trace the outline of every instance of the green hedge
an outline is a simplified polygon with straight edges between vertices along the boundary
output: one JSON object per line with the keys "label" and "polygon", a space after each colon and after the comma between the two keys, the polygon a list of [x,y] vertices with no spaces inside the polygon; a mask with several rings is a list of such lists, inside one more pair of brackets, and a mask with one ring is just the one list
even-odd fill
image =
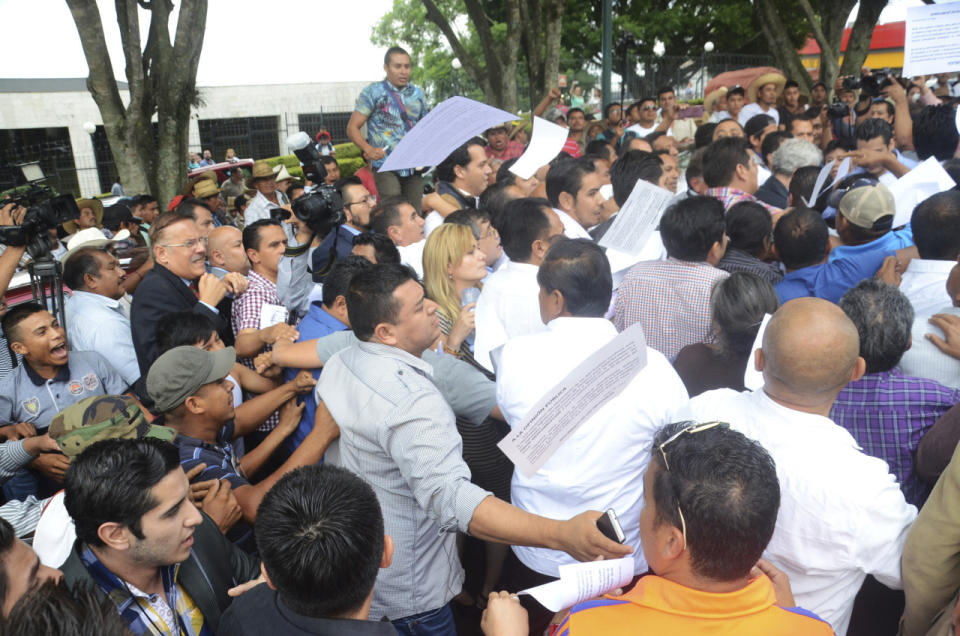
{"label": "green hedge", "polygon": [[[351,176],[365,164],[360,148],[353,143],[335,144],[336,158],[339,165],[341,176],[345,178]],[[292,176],[302,180],[304,175],[299,161],[294,154],[280,156],[263,159],[266,163],[272,167],[283,164]]]}

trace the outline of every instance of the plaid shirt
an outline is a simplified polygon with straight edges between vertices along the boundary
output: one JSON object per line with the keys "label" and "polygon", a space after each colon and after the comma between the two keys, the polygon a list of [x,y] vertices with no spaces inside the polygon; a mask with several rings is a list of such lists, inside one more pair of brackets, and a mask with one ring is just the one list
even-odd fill
{"label": "plaid shirt", "polygon": [[502,153],[498,155],[494,149],[489,146],[486,147],[485,151],[488,158],[495,158],[504,161],[511,159],[520,157],[524,151],[524,146],[515,140],[508,140],[505,148]]}
{"label": "plaid shirt", "polygon": [[765,262],[746,252],[735,248],[728,247],[724,256],[719,262],[717,267],[729,273],[740,272],[746,272],[754,274],[775,285],[781,281],[784,275],[779,266],[775,264]]}
{"label": "plaid shirt", "polygon": [[[232,327],[236,337],[242,329],[259,329],[262,309],[265,304],[282,305],[277,292],[277,285],[251,269],[248,275],[249,286],[243,294],[234,300],[232,308]],[[256,430],[264,432],[268,432],[274,429],[279,421],[279,415],[275,412]],[[239,358],[240,362],[249,368],[254,369],[253,358]],[[269,351],[273,348],[268,345],[261,351]]]}
{"label": "plaid shirt", "polygon": [[744,201],[749,201],[758,203],[772,213],[782,212],[782,210],[761,201],[752,195],[744,191],[731,187],[717,187],[708,189],[706,195],[719,199],[723,204],[726,211],[735,204]]}
{"label": "plaid shirt", "polygon": [[931,489],[914,474],[914,458],[919,442],[927,430],[948,410],[960,401],[960,392],[924,378],[905,376],[896,368],[890,371],[865,375],[861,380],[848,384],[839,394],[831,410],[831,419],[848,430],[867,454],[885,460],[900,483],[906,500],[920,508]]}
{"label": "plaid shirt", "polygon": [[670,257],[665,261],[648,261],[639,263],[630,269],[619,286],[615,307],[614,324],[620,332],[641,321],[648,346],[659,351],[672,361],[680,350],[688,345],[706,341],[710,334],[711,324],[710,296],[714,285],[730,275],[726,272],[718,269],[704,262],[687,262]]}
{"label": "plaid shirt", "polygon": [[115,606],[117,611],[134,635],[139,636],[144,634],[174,636],[213,636],[213,631],[206,623],[203,615],[195,603],[177,581],[180,564],[160,567],[161,578],[166,595],[165,601],[157,596],[143,593],[123,581],[101,563],[89,547],[85,547],[80,558],[96,583]]}

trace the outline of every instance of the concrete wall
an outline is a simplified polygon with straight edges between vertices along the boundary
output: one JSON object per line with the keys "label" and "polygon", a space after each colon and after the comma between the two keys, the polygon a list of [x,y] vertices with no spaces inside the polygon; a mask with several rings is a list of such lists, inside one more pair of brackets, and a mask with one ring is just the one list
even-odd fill
{"label": "concrete wall", "polygon": [[[190,151],[201,150],[197,120],[243,117],[279,116],[280,128],[278,132],[280,148],[284,147],[285,137],[298,130],[297,114],[324,111],[352,111],[357,95],[370,81],[324,83],[199,87],[204,105],[195,111],[191,119],[189,133]],[[100,193],[99,181],[91,136],[82,127],[86,121],[102,126],[99,110],[88,91],[66,91],[62,92],[20,92],[0,93],[0,129],[68,127],[82,197]],[[127,90],[122,90],[121,96],[125,103],[129,100]]]}

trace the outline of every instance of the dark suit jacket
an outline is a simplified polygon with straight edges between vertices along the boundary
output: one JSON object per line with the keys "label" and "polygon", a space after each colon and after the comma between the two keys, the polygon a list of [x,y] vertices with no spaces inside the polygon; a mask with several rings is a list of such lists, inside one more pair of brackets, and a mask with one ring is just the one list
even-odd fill
{"label": "dark suit jacket", "polygon": [[775,207],[785,210],[788,206],[788,198],[789,192],[786,186],[772,174],[758,189],[754,195],[757,199]]}
{"label": "dark suit jacket", "polygon": [[[326,265],[336,236],[337,241],[335,262],[348,257],[352,251],[353,243],[354,233],[347,229],[341,224],[336,227],[335,231],[329,232],[322,242],[314,251],[312,255],[312,272],[321,272]],[[315,277],[313,282],[322,283],[325,277]]]}
{"label": "dark suit jacket", "polygon": [[218,313],[199,303],[194,293],[178,276],[158,263],[146,274],[135,292],[131,310],[131,324],[133,341],[142,376],[145,378],[152,362],[158,357],[155,332],[160,321],[168,314],[189,310],[202,314],[211,320],[219,332],[225,328],[229,329],[229,316],[222,316]]}
{"label": "dark suit jacket", "polygon": [[[203,514],[203,521],[196,529],[194,535],[195,541],[191,556],[180,565],[177,580],[193,600],[214,633],[218,630],[221,617],[233,599],[227,596],[227,589],[256,578],[260,573],[259,560],[244,553],[227,540],[209,517]],[[105,596],[90,574],[80,557],[82,551],[81,542],[77,540],[67,559],[61,567],[66,584],[71,587],[78,584],[90,585],[101,596]]]}

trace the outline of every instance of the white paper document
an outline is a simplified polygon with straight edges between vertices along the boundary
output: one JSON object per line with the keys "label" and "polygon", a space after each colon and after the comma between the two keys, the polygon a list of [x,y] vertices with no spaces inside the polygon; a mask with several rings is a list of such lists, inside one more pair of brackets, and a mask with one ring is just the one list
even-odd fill
{"label": "white paper document", "polygon": [[905,31],[903,77],[953,72],[960,69],[960,2],[925,5],[908,8]]}
{"label": "white paper document", "polygon": [[824,165],[820,172],[819,172],[809,199],[803,198],[804,204],[808,207],[814,207],[833,166],[835,165],[836,161],[835,159]]}
{"label": "white paper document", "polygon": [[627,585],[633,577],[635,563],[632,556],[626,558],[559,565],[560,580],[555,581],[519,592],[518,594],[529,594],[550,611],[557,612]]}
{"label": "white paper document", "polygon": [[650,236],[656,228],[664,211],[669,205],[675,194],[667,190],[642,180],[638,180],[629,197],[620,210],[610,227],[598,243],[602,246],[631,254],[640,254]]}
{"label": "white paper document", "polygon": [[763,337],[767,326],[772,316],[771,314],[765,314],[759,328],[747,362],[744,378],[744,385],[747,390],[754,391],[759,390],[764,384],[762,373],[756,370],[754,360],[756,350],[762,348]]}
{"label": "white paper document", "polygon": [[956,184],[947,172],[943,168],[935,157],[931,157],[921,163],[899,179],[889,188],[894,198],[896,211],[893,222],[893,227],[899,227],[909,222],[916,205],[933,195],[953,188]]}
{"label": "white paper document", "polygon": [[534,117],[532,135],[529,143],[524,152],[517,161],[509,170],[522,179],[528,179],[535,174],[537,170],[551,161],[560,153],[568,137],[568,129],[538,117]]}
{"label": "white paper document", "polygon": [[836,176],[828,188],[832,188],[834,187],[849,174],[851,167],[851,157],[845,157],[840,164]]}
{"label": "white paper document", "polygon": [[379,169],[389,171],[438,165],[454,150],[470,139],[497,125],[517,119],[513,114],[461,96],[455,96],[440,103],[410,130],[405,135]]}
{"label": "white paper document", "polygon": [[276,324],[286,322],[288,315],[286,308],[283,306],[266,303],[261,307],[260,322],[259,329],[266,329]]}
{"label": "white paper document", "polygon": [[607,402],[620,394],[646,364],[646,342],[640,323],[635,323],[585,360],[540,399],[523,420],[497,445],[524,475],[531,477],[545,464],[556,450],[588,419]]}

